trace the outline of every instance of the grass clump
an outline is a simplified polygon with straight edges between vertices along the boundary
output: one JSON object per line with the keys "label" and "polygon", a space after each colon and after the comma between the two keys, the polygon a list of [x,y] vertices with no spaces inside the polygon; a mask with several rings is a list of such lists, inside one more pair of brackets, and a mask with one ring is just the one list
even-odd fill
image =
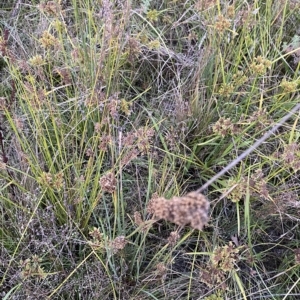
{"label": "grass clump", "polygon": [[300,158],[298,113],[294,114],[243,160],[231,167],[200,194],[196,191],[254,144],[299,103],[299,34],[297,28],[300,6],[297,1],[232,1],[164,1],[58,1],[18,1],[1,9],[0,64],[1,75],[0,94],[0,145],[1,255],[0,276],[1,296],[5,299],[286,299],[297,299],[299,295],[300,248],[299,221],[299,180]]}

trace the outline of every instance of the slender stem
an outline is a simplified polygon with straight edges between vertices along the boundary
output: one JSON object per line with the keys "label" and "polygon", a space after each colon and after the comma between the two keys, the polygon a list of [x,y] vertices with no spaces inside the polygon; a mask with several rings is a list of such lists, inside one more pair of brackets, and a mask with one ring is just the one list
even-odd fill
{"label": "slender stem", "polygon": [[200,193],[209,187],[210,185],[236,165],[241,161],[253,151],[266,140],[273,134],[277,131],[277,129],[283,125],[290,117],[300,109],[300,103],[299,103],[287,114],[275,125],[268,131],[258,140],[251,146],[234,160],[229,164],[222,170],[214,176],[196,191]]}

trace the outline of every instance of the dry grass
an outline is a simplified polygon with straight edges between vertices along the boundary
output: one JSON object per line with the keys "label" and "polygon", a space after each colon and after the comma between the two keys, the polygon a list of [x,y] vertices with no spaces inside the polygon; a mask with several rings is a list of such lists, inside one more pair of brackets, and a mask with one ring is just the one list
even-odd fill
{"label": "dry grass", "polygon": [[0,204],[1,214],[0,237],[0,292],[3,299],[289,299],[299,299],[300,246],[299,161],[299,114],[296,110],[299,100],[299,57],[300,39],[298,29],[300,6],[298,1],[221,1],[111,1],[107,0],[35,1],[20,0],[0,4]]}

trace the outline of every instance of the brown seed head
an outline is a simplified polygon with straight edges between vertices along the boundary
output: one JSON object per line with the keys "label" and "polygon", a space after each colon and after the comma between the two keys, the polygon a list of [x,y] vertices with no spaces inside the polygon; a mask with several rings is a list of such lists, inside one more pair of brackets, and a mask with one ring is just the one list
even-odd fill
{"label": "brown seed head", "polygon": [[117,253],[120,250],[124,249],[124,248],[127,243],[125,236],[119,236],[117,237],[113,240],[110,242],[110,246],[113,252],[113,253]]}
{"label": "brown seed head", "polygon": [[176,231],[172,231],[170,234],[170,235],[167,240],[168,240],[168,242],[171,247],[175,246],[180,237],[179,233]]}
{"label": "brown seed head", "polygon": [[164,219],[168,221],[172,222],[180,226],[184,226],[190,224],[191,227],[195,229],[202,230],[203,226],[207,223],[209,218],[208,214],[209,210],[209,203],[207,199],[201,194],[196,192],[191,192],[186,195],[182,197],[174,197],[169,200],[161,197],[153,200],[150,204],[152,205],[150,210],[148,206],[148,211],[153,211],[155,216],[160,219]]}
{"label": "brown seed head", "polygon": [[108,173],[101,177],[99,182],[101,187],[103,191],[110,193],[113,193],[115,191],[117,182],[113,173]]}

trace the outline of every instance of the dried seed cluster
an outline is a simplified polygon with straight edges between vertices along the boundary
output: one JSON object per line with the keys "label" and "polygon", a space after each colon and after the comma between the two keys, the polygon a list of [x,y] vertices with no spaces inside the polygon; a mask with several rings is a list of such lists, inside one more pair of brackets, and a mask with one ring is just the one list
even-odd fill
{"label": "dried seed cluster", "polygon": [[215,133],[222,136],[223,137],[232,133],[233,124],[231,120],[229,118],[225,118],[221,117],[213,126],[212,128],[214,133]]}
{"label": "dried seed cluster", "polygon": [[191,192],[186,195],[182,197],[173,197],[172,199],[168,200],[162,197],[155,198],[150,201],[147,209],[149,213],[153,213],[157,218],[166,220],[174,223],[180,226],[184,226],[190,224],[191,227],[195,229],[202,230],[203,226],[207,223],[209,218],[208,214],[209,210],[209,203],[207,199],[201,194],[196,192]]}
{"label": "dried seed cluster", "polygon": [[101,177],[99,183],[101,187],[104,192],[113,193],[115,191],[117,183],[117,181],[113,173],[112,174],[111,172],[106,174]]}
{"label": "dried seed cluster", "polygon": [[31,277],[35,277],[44,278],[46,277],[46,274],[41,266],[42,259],[36,255],[33,255],[31,259],[21,260],[20,263],[22,270],[20,276],[24,279]]}
{"label": "dried seed cluster", "polygon": [[249,190],[250,195],[257,195],[266,199],[268,199],[269,195],[269,192],[267,186],[267,179],[265,178],[263,173],[261,169],[257,169],[251,176],[249,182],[246,177],[242,177],[242,178],[238,180],[231,178],[229,179],[227,184],[229,188],[229,193],[227,194],[227,198],[236,203],[237,202],[244,198],[248,191]]}
{"label": "dried seed cluster", "polygon": [[125,237],[126,236],[119,236],[117,237],[113,240],[110,241],[109,246],[114,254],[115,254],[120,250],[124,249],[125,245],[126,247],[127,241]]}
{"label": "dried seed cluster", "polygon": [[47,172],[43,172],[39,178],[39,179],[41,183],[42,184],[50,188],[52,188],[58,191],[62,189],[64,185],[64,183],[63,172],[61,172],[54,174]]}
{"label": "dried seed cluster", "polygon": [[239,262],[239,253],[242,249],[242,247],[235,247],[231,241],[229,244],[222,247],[219,247],[215,249],[211,257],[211,259],[208,263],[205,269],[201,270],[200,281],[204,283],[209,287],[213,287],[217,285],[223,290],[226,290],[227,286],[225,280],[226,282],[226,277],[232,270],[236,270],[237,268],[236,264]]}
{"label": "dried seed cluster", "polygon": [[147,223],[144,221],[142,219],[141,213],[137,211],[135,211],[134,214],[134,223],[138,226],[140,227],[140,231],[144,233],[146,233],[152,226],[152,224],[151,223]]}
{"label": "dried seed cluster", "polygon": [[124,236],[117,236],[114,240],[110,240],[102,234],[98,228],[94,227],[89,233],[89,234],[92,238],[93,239],[87,243],[93,248],[91,249],[101,251],[101,250],[106,249],[107,252],[112,252],[110,253],[115,254],[117,253],[125,247],[127,243],[126,237]]}
{"label": "dried seed cluster", "polygon": [[168,244],[172,247],[175,246],[180,237],[179,233],[176,231],[172,231],[167,239],[168,240]]}
{"label": "dried seed cluster", "polygon": [[222,34],[225,30],[229,29],[231,24],[230,20],[221,15],[220,14],[217,18],[216,22],[215,23],[215,27],[220,34]]}

